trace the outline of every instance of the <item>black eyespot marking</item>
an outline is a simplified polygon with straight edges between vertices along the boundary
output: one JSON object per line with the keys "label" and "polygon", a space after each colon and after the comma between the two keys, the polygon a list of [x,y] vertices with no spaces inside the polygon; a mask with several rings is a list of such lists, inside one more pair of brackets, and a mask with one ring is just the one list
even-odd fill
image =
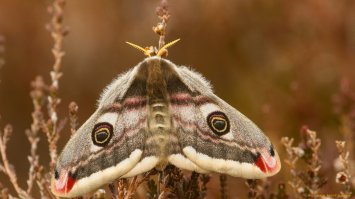
{"label": "black eyespot marking", "polygon": [[271,156],[274,157],[275,156],[275,152],[272,145],[271,147],[270,145],[270,147],[269,151]]}
{"label": "black eyespot marking", "polygon": [[59,178],[59,173],[56,169],[54,173],[54,177],[57,181]]}
{"label": "black eyespot marking", "polygon": [[210,128],[213,132],[219,136],[221,136],[228,133],[230,129],[230,125],[228,117],[222,112],[218,111],[217,111],[210,113],[207,118],[207,122]]}
{"label": "black eyespot marking", "polygon": [[111,139],[113,134],[113,128],[111,124],[105,122],[103,123],[96,124],[92,132],[92,140],[95,145],[103,147],[107,145]]}

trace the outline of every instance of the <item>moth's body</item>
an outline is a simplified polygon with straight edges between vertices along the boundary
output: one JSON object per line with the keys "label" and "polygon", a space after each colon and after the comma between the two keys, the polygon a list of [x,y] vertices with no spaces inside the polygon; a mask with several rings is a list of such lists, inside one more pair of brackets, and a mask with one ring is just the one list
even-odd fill
{"label": "moth's body", "polygon": [[67,197],[74,197],[96,189],[105,184],[118,178],[129,177],[137,175],[155,168],[162,169],[167,165],[171,164],[183,169],[204,173],[212,172],[223,173],[238,177],[251,178],[261,178],[273,175],[280,170],[280,161],[269,140],[250,120],[215,95],[207,81],[199,74],[185,67],[177,66],[169,61],[158,57],[153,57],[146,59],[131,70],[117,78],[106,90],[102,96],[97,110],[69,141],[59,158],[52,184],[52,191],[57,195]]}
{"label": "moth's body", "polygon": [[[147,147],[155,148],[156,152],[155,153],[159,158],[158,168],[163,168],[168,163],[167,158],[170,145],[169,145],[171,141],[177,139],[171,139],[175,135],[171,134],[172,128],[172,124],[171,117],[169,109],[169,98],[165,80],[163,74],[163,70],[159,61],[155,60],[146,66],[147,70],[147,87],[148,109],[148,126],[147,132],[150,132],[151,134],[146,143]],[[178,143],[173,143],[176,145]]]}

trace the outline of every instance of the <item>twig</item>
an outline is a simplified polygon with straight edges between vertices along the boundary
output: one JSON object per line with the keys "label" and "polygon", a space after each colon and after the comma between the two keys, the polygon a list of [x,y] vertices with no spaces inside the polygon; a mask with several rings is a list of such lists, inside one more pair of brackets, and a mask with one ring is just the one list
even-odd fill
{"label": "twig", "polygon": [[[321,162],[318,154],[321,144],[321,142],[317,135],[315,131],[311,131],[307,126],[302,127],[300,132],[302,137],[302,142],[296,147],[292,147],[293,139],[286,137],[282,138],[281,142],[284,146],[288,155],[288,159],[284,161],[290,168],[290,172],[292,176],[292,180],[288,182],[296,193],[296,198],[308,198],[310,197],[315,198],[319,193],[320,188],[326,184],[326,179],[320,175]],[[296,170],[296,163],[300,158],[304,161],[307,167],[306,171]]]}
{"label": "twig", "polygon": [[76,131],[76,129],[78,125],[78,117],[77,115],[79,107],[78,106],[76,103],[77,102],[71,102],[69,105],[69,114],[70,126],[71,134],[73,135]]}
{"label": "twig", "polygon": [[228,193],[227,180],[227,176],[225,174],[221,174],[219,177],[221,178],[219,178],[220,182],[220,191],[221,199],[227,199],[228,197]]}
{"label": "twig", "polygon": [[248,198],[251,199],[258,199],[269,198],[273,197],[273,196],[272,192],[270,195],[270,182],[269,182],[266,177],[265,179],[260,179],[258,180],[254,179],[250,179],[246,180],[245,185],[249,188],[248,193]]}
{"label": "twig", "polygon": [[46,133],[49,145],[50,157],[51,158],[50,167],[53,168],[55,164],[57,157],[57,142],[59,138],[59,135],[57,127],[58,119],[57,111],[57,107],[61,101],[58,97],[59,84],[59,80],[63,75],[60,71],[61,67],[62,59],[65,53],[62,49],[63,39],[68,32],[67,28],[63,27],[63,11],[65,4],[65,0],[53,0],[52,5],[47,9],[52,16],[51,21],[47,27],[50,32],[52,37],[54,41],[54,45],[52,51],[55,60],[52,69],[50,73],[51,79],[51,84],[49,88],[48,105],[49,120],[47,122],[47,128],[44,129]]}
{"label": "twig", "polygon": [[278,186],[277,191],[274,195],[274,193],[271,193],[269,198],[272,199],[288,199],[289,197],[286,191],[286,187],[284,183],[279,183]]}
{"label": "twig", "polygon": [[129,185],[128,188],[127,192],[124,198],[125,199],[131,199],[134,195],[137,187],[136,183],[137,183],[138,176],[134,176],[131,180]]}
{"label": "twig", "polygon": [[[161,49],[165,44],[166,31],[167,23],[170,17],[170,15],[168,9],[168,4],[167,0],[161,0],[160,4],[159,5],[156,9],[156,13],[158,17],[161,21],[155,26],[152,28],[155,33],[159,35],[159,43],[158,48]],[[166,52],[161,55],[167,56],[167,50],[164,51]]]}
{"label": "twig", "polygon": [[120,179],[117,184],[118,198],[116,199],[124,199],[125,197],[125,193],[127,189],[128,185],[127,183],[127,179]]}
{"label": "twig", "polygon": [[3,168],[5,172],[5,173],[9,178],[15,190],[20,198],[31,198],[18,184],[17,180],[17,176],[13,166],[9,161],[7,157],[6,151],[7,143],[10,139],[10,137],[13,131],[12,126],[8,124],[9,125],[6,125],[3,131],[4,132],[0,131],[0,151],[2,159],[3,164]]}
{"label": "twig", "polygon": [[44,124],[42,108],[43,103],[45,96],[44,92],[45,90],[45,84],[41,76],[37,76],[35,80],[31,84],[33,89],[30,93],[34,109],[32,113],[32,122],[30,130],[26,130],[26,134],[28,139],[31,146],[30,155],[28,158],[30,165],[29,172],[29,176],[27,181],[28,187],[26,192],[29,194],[31,193],[36,177],[36,170],[38,170],[39,164],[39,157],[37,154],[37,147],[39,140],[38,133]]}
{"label": "twig", "polygon": [[253,179],[247,179],[245,182],[246,186],[247,184],[248,190],[248,199],[253,199],[257,198],[258,193],[257,186],[257,180]]}
{"label": "twig", "polygon": [[303,135],[303,148],[305,152],[305,158],[304,158],[308,168],[306,172],[301,173],[300,177],[303,181],[307,190],[306,189],[306,194],[308,194],[308,197],[317,197],[318,194],[320,189],[326,182],[322,177],[320,174],[321,165],[322,165],[321,161],[319,157],[319,151],[321,144],[321,142],[319,138],[317,138],[317,134],[316,132],[311,130],[306,127],[301,128],[301,135]]}
{"label": "twig", "polygon": [[352,196],[351,183],[352,176],[350,170],[349,158],[350,154],[346,149],[346,142],[344,141],[336,141],[336,145],[338,150],[339,155],[338,160],[338,165],[339,165],[337,169],[336,180],[335,178],[336,183],[341,184],[343,185],[343,189],[340,194]]}
{"label": "twig", "polygon": [[[334,105],[336,113],[339,115],[341,122],[341,126],[340,131],[343,135],[345,141],[347,141],[346,144],[347,149],[343,149],[352,152],[355,150],[355,94],[354,89],[351,85],[349,79],[343,78],[341,81],[339,91],[334,97]],[[348,159],[350,167],[349,168],[350,173],[355,173],[355,153],[350,153]],[[355,190],[355,178],[351,178],[353,179],[349,179],[352,189]]]}
{"label": "twig", "polygon": [[296,164],[299,159],[299,158],[303,157],[304,153],[303,149],[299,147],[293,147],[294,138],[283,137],[281,140],[281,144],[285,147],[287,154],[287,159],[284,160],[287,166],[288,164],[291,176],[291,180],[287,182],[293,189],[295,193],[296,198],[300,198],[300,197],[299,193],[303,191],[302,185],[301,187],[302,182],[298,177],[299,172],[297,169]]}
{"label": "twig", "polygon": [[6,188],[0,183],[0,198],[4,199],[8,199],[9,197],[8,189]]}
{"label": "twig", "polygon": [[207,174],[202,174],[199,179],[201,183],[200,194],[200,198],[203,199],[206,197],[207,193],[207,184],[210,180],[210,176]]}
{"label": "twig", "polygon": [[51,198],[52,199],[56,199],[56,198],[51,192],[49,189],[50,185],[49,178],[50,180],[49,176],[45,176],[44,171],[44,170],[43,166],[39,166],[39,167],[36,172],[36,182],[39,189],[40,194],[42,199],[47,199]]}

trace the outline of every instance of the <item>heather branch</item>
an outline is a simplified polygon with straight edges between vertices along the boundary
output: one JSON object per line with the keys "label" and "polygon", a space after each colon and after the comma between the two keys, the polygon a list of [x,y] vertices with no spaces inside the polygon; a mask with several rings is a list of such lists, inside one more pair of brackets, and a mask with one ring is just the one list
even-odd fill
{"label": "heather branch", "polygon": [[37,154],[37,146],[39,141],[38,132],[40,131],[44,124],[42,108],[43,103],[45,96],[44,92],[45,90],[45,84],[42,77],[37,76],[35,80],[31,84],[33,89],[30,93],[34,109],[32,113],[32,122],[30,130],[26,130],[26,134],[28,139],[31,146],[30,155],[28,158],[30,165],[29,172],[29,176],[27,181],[28,187],[26,192],[29,194],[31,193],[36,177],[36,171],[39,167],[39,157]]}
{"label": "heather branch", "polygon": [[42,199],[47,199],[51,198],[52,199],[56,199],[56,198],[51,192],[49,188],[50,187],[50,183],[49,181],[50,177],[49,176],[45,176],[44,171],[44,170],[43,166],[39,166],[39,167],[36,172],[36,182],[39,189],[40,194]]}
{"label": "heather branch", "polygon": [[157,24],[157,25],[153,27],[153,31],[159,35],[159,49],[160,49],[165,45],[165,41],[166,29],[167,23],[170,17],[170,15],[168,9],[168,4],[167,0],[162,0],[156,10],[156,13],[159,18],[162,21]]}
{"label": "heather branch", "polygon": [[48,8],[49,12],[52,16],[51,21],[47,27],[50,32],[52,37],[54,41],[54,45],[52,49],[52,53],[54,56],[55,61],[54,62],[51,73],[50,71],[51,80],[51,84],[49,88],[49,92],[48,101],[49,102],[48,107],[49,119],[47,123],[47,128],[44,129],[46,133],[49,144],[49,148],[51,161],[50,164],[51,168],[53,167],[56,161],[57,157],[57,142],[59,138],[58,128],[57,124],[58,122],[57,107],[61,101],[58,97],[59,84],[59,80],[62,76],[62,73],[60,71],[61,67],[62,59],[65,53],[62,49],[63,40],[64,36],[68,33],[67,29],[63,25],[63,11],[65,4],[65,0],[53,0],[52,5]]}
{"label": "heather branch", "polygon": [[5,167],[0,163],[0,172],[6,173]]}
{"label": "heather branch", "polygon": [[292,177],[292,180],[288,181],[288,184],[292,187],[295,192],[296,198],[300,198],[299,194],[303,189],[301,185],[302,181],[298,178],[299,171],[297,169],[296,164],[299,159],[303,156],[304,152],[300,147],[293,147],[294,138],[283,137],[281,140],[282,145],[285,147],[287,154],[288,158],[284,160],[285,162],[289,167],[290,172]]}
{"label": "heather branch", "polygon": [[[312,197],[312,198],[316,197],[319,193],[320,188],[327,182],[320,174],[321,163],[320,159],[318,155],[321,144],[320,140],[317,136],[316,132],[310,130],[304,126],[301,130],[302,142],[296,147],[292,147],[293,140],[286,137],[282,138],[281,142],[284,146],[288,155],[288,159],[284,161],[290,168],[290,172],[292,176],[292,180],[288,182],[292,188],[296,191],[296,196],[304,198]],[[296,163],[300,158],[304,161],[307,167],[305,171],[300,170],[296,170]]]}
{"label": "heather branch", "polygon": [[336,144],[338,151],[339,156],[337,160],[338,160],[338,168],[335,168],[338,170],[336,176],[336,183],[341,184],[343,185],[343,189],[340,194],[349,195],[349,197],[352,193],[351,187],[352,176],[350,170],[349,158],[350,154],[346,149],[346,142],[344,141],[336,141]]}
{"label": "heather branch", "polygon": [[78,115],[77,117],[79,107],[78,106],[75,102],[71,102],[69,105],[69,114],[70,126],[71,134],[73,135],[76,131],[76,129],[78,125]]}
{"label": "heather branch", "polygon": [[303,148],[306,153],[305,154],[305,161],[307,165],[308,169],[307,172],[301,174],[300,176],[304,183],[310,197],[315,197],[318,195],[320,188],[327,182],[320,176],[321,161],[318,154],[321,145],[321,141],[318,137],[317,139],[317,134],[316,132],[311,130],[306,127],[303,127],[301,131],[301,132],[303,136]]}
{"label": "heather branch", "polygon": [[[158,48],[161,49],[165,44],[166,31],[167,23],[170,17],[170,15],[168,9],[168,4],[167,0],[161,0],[160,4],[159,5],[156,9],[156,13],[158,17],[161,21],[157,23],[157,25],[152,28],[155,33],[159,35],[159,43]],[[167,56],[167,50],[165,50],[163,54],[162,52],[162,56]]]}
{"label": "heather branch", "polygon": [[220,191],[221,199],[227,199],[228,197],[228,193],[227,180],[227,176],[224,174],[220,174]]}
{"label": "heather branch", "polygon": [[9,178],[15,190],[20,198],[31,198],[18,184],[17,180],[17,176],[13,166],[9,161],[7,157],[6,151],[7,143],[10,139],[10,137],[13,131],[12,126],[8,124],[9,125],[6,125],[3,131],[4,132],[0,131],[0,151],[2,159],[3,164],[2,168],[3,167],[5,173]]}
{"label": "heather branch", "polygon": [[30,164],[29,172],[29,176],[27,182],[28,187],[26,191],[29,195],[31,193],[36,177],[36,170],[39,166],[39,157],[37,154],[37,146],[40,139],[39,138],[37,135],[37,133],[35,133],[32,131],[28,130],[27,132],[26,130],[26,134],[31,146],[31,153],[29,157],[28,155],[28,160]]}
{"label": "heather branch", "polygon": [[[340,132],[343,134],[344,140],[348,141],[346,143],[347,151],[353,152],[355,148],[355,119],[355,94],[354,89],[351,85],[349,79],[343,78],[340,85],[339,91],[334,97],[334,105],[336,112],[339,116],[341,121],[341,125]],[[349,164],[349,173],[355,173],[355,153],[350,153],[348,158]],[[353,189],[355,189],[355,179],[353,177],[350,183]]]}
{"label": "heather branch", "polygon": [[4,199],[8,199],[9,197],[9,193],[7,188],[5,188],[0,182],[0,198]]}

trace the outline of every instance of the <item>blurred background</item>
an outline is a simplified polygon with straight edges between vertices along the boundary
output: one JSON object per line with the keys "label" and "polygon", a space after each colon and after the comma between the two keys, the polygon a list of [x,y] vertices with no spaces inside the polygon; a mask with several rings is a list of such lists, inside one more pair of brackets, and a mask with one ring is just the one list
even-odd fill
{"label": "blurred background", "polygon": [[[298,138],[299,130],[303,124],[316,131],[322,140],[321,155],[323,159],[323,171],[327,176],[329,181],[327,191],[338,190],[334,183],[333,161],[337,155],[334,140],[343,138],[340,132],[341,122],[334,99],[344,81],[354,86],[355,72],[355,1],[313,0],[286,1],[280,0],[227,0],[223,1],[207,0],[169,0],[169,10],[171,14],[166,41],[181,38],[181,41],[169,50],[169,59],[177,64],[190,66],[203,74],[214,86],[216,94],[246,115],[265,131],[277,148],[283,160],[285,155],[280,144],[281,137],[288,136]],[[64,23],[71,31],[64,41],[65,56],[63,60],[62,70],[64,74],[60,81],[59,97],[63,100],[59,107],[60,118],[68,117],[68,103],[75,101],[79,106],[79,120],[82,124],[95,110],[96,101],[104,87],[119,74],[134,66],[145,57],[142,53],[125,44],[126,40],[143,46],[158,45],[158,38],[151,28],[158,21],[155,10],[159,0],[102,0],[98,1],[76,0],[67,2],[64,15]],[[51,51],[53,42],[44,25],[51,19],[46,7],[52,2],[48,0],[0,0],[0,32],[5,38],[5,50],[1,55],[6,63],[0,70],[0,102],[1,126],[10,122],[14,127],[14,133],[8,147],[9,159],[15,166],[21,185],[25,186],[29,164],[27,160],[29,145],[24,132],[31,124],[32,101],[29,95],[31,82],[38,75],[42,75],[49,84],[50,80],[49,72],[54,60]],[[230,184],[230,195],[246,198],[244,180],[228,177]],[[46,138],[42,135],[39,150],[40,160],[44,165],[49,159],[47,149]],[[209,198],[217,197],[219,191],[218,180],[214,179],[209,185]],[[285,165],[280,174],[272,178],[273,181],[285,181],[289,179]],[[59,143],[60,150],[70,137],[70,131],[65,128]],[[9,179],[0,173],[1,182],[7,184]]]}

